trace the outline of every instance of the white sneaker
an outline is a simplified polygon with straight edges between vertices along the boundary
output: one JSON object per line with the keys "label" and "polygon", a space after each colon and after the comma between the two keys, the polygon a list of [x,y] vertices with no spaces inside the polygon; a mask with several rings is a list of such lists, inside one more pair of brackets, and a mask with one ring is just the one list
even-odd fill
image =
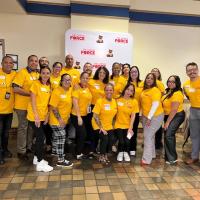
{"label": "white sneaker", "polygon": [[[38,160],[37,156],[34,156],[33,160],[33,164],[36,165],[38,164]],[[48,163],[48,161],[44,160],[43,160],[47,165]]]}
{"label": "white sneaker", "polygon": [[122,155],[124,155],[124,159],[126,162],[130,162],[130,157],[128,153],[127,152],[123,152],[125,153]]}
{"label": "white sneaker", "polygon": [[123,152],[119,152],[117,156],[117,161],[122,162],[123,161],[123,157],[124,153]]}
{"label": "white sneaker", "polygon": [[44,160],[42,160],[39,162],[38,163],[36,166],[36,171],[38,171],[49,172],[53,170],[53,167],[52,167],[47,164],[46,163]]}
{"label": "white sneaker", "polygon": [[136,155],[136,151],[130,151],[130,156],[135,156]]}

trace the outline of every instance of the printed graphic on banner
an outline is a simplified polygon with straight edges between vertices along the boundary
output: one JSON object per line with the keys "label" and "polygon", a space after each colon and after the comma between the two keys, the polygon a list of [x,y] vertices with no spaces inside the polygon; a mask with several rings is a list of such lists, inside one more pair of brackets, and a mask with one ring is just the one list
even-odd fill
{"label": "printed graphic on banner", "polygon": [[133,60],[132,61],[133,39],[130,34],[126,33],[99,32],[86,31],[76,30],[71,29],[65,32],[65,55],[72,54],[74,58],[74,67],[82,71],[83,66],[86,62],[90,62],[93,66],[93,70],[97,69],[98,67],[105,66],[111,71],[112,64],[115,62],[118,62],[123,64],[126,63],[132,64]]}

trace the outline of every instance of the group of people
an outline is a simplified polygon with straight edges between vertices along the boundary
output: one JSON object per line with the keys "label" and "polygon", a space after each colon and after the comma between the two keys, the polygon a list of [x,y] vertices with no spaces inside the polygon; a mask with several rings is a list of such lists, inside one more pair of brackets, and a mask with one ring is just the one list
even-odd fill
{"label": "group of people", "polygon": [[[111,76],[106,67],[100,67],[93,73],[92,64],[88,62],[84,65],[82,73],[73,68],[74,60],[72,55],[66,55],[64,67],[61,62],[55,62],[50,70],[48,58],[44,57],[38,59],[37,55],[30,55],[28,59],[27,67],[19,70],[18,72],[12,71],[13,61],[11,57],[7,56],[3,57],[0,72],[0,164],[5,164],[5,157],[12,157],[12,153],[8,149],[9,130],[11,126],[14,110],[18,118],[17,141],[17,154],[20,159],[28,159],[27,153],[32,152],[33,136],[36,138],[33,162],[37,171],[49,172],[54,169],[44,158],[44,146],[51,146],[51,153],[57,157],[57,166],[68,167],[74,164],[70,161],[65,159],[65,153],[64,149],[67,136],[67,126],[70,122],[74,127],[76,132],[76,159],[83,159],[85,156],[85,142],[89,141],[88,153],[87,158],[93,158],[99,148],[99,153],[98,160],[106,164],[110,162],[107,154],[117,144],[118,150],[117,161],[131,161],[130,156],[135,156],[137,148],[137,135],[140,118],[142,122],[144,141],[143,154],[141,160],[141,165],[149,165],[156,156],[156,148],[162,148],[162,135],[164,135],[164,140],[165,160],[167,164],[172,164],[176,163],[178,158],[176,150],[176,132],[185,119],[185,113],[183,108],[184,96],[179,76],[173,74],[168,78],[166,90],[162,81],[159,69],[155,68],[148,73],[143,82],[140,78],[139,67],[127,64],[113,63]],[[198,67],[196,63],[189,63],[186,67],[186,72],[190,79],[184,85],[184,91],[191,104],[190,115],[190,131],[192,142],[192,155],[187,164],[198,162],[199,158],[200,144],[200,78],[198,74]],[[49,136],[52,131],[52,138]]]}

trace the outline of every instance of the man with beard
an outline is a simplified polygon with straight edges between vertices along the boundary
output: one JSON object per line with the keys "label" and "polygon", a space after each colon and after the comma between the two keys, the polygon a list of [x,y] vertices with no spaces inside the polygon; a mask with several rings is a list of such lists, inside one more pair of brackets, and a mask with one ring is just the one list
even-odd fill
{"label": "man with beard", "polygon": [[186,163],[187,164],[191,164],[196,163],[199,161],[200,143],[200,78],[199,74],[198,65],[195,63],[193,62],[186,65],[186,73],[187,75],[190,79],[184,83],[184,91],[191,104],[190,111],[189,123],[190,133],[192,144],[192,148],[191,159],[187,160]]}
{"label": "man with beard", "polygon": [[88,73],[89,74],[89,78],[92,79],[93,78],[92,69],[92,64],[88,62],[86,62],[83,67],[83,71]]}
{"label": "man with beard", "polygon": [[48,61],[47,57],[41,57],[39,60],[39,64],[40,68],[44,67],[49,66],[49,59]]}

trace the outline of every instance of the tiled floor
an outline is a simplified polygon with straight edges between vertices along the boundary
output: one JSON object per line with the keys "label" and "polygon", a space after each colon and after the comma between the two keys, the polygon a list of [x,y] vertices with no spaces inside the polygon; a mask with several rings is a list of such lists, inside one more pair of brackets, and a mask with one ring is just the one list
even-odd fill
{"label": "tiled floor", "polygon": [[[158,155],[151,165],[146,167],[140,167],[140,161],[142,152],[141,143],[141,137],[139,143],[137,156],[136,158],[132,158],[131,163],[117,163],[115,157],[112,157],[112,164],[105,166],[96,161],[84,160],[82,162],[74,160],[74,167],[70,169],[62,169],[56,166],[54,171],[47,173],[36,172],[31,160],[28,162],[23,162],[18,160],[14,154],[14,158],[6,160],[6,164],[0,167],[0,199],[54,199],[52,200],[61,199],[65,200],[69,199],[80,200],[84,199],[93,200],[99,199],[112,200],[112,199],[119,200],[128,199],[132,200],[137,199],[154,199],[187,200],[191,199],[200,200],[200,164],[188,166],[183,163],[184,158],[189,156],[191,146],[191,142],[187,144],[185,150],[187,152],[182,152],[182,147],[183,139],[181,134],[177,134],[178,143],[177,147],[179,154],[179,161],[178,165],[170,166],[164,163],[162,152],[157,152]],[[15,150],[16,142],[16,136],[12,135],[10,144]]]}

